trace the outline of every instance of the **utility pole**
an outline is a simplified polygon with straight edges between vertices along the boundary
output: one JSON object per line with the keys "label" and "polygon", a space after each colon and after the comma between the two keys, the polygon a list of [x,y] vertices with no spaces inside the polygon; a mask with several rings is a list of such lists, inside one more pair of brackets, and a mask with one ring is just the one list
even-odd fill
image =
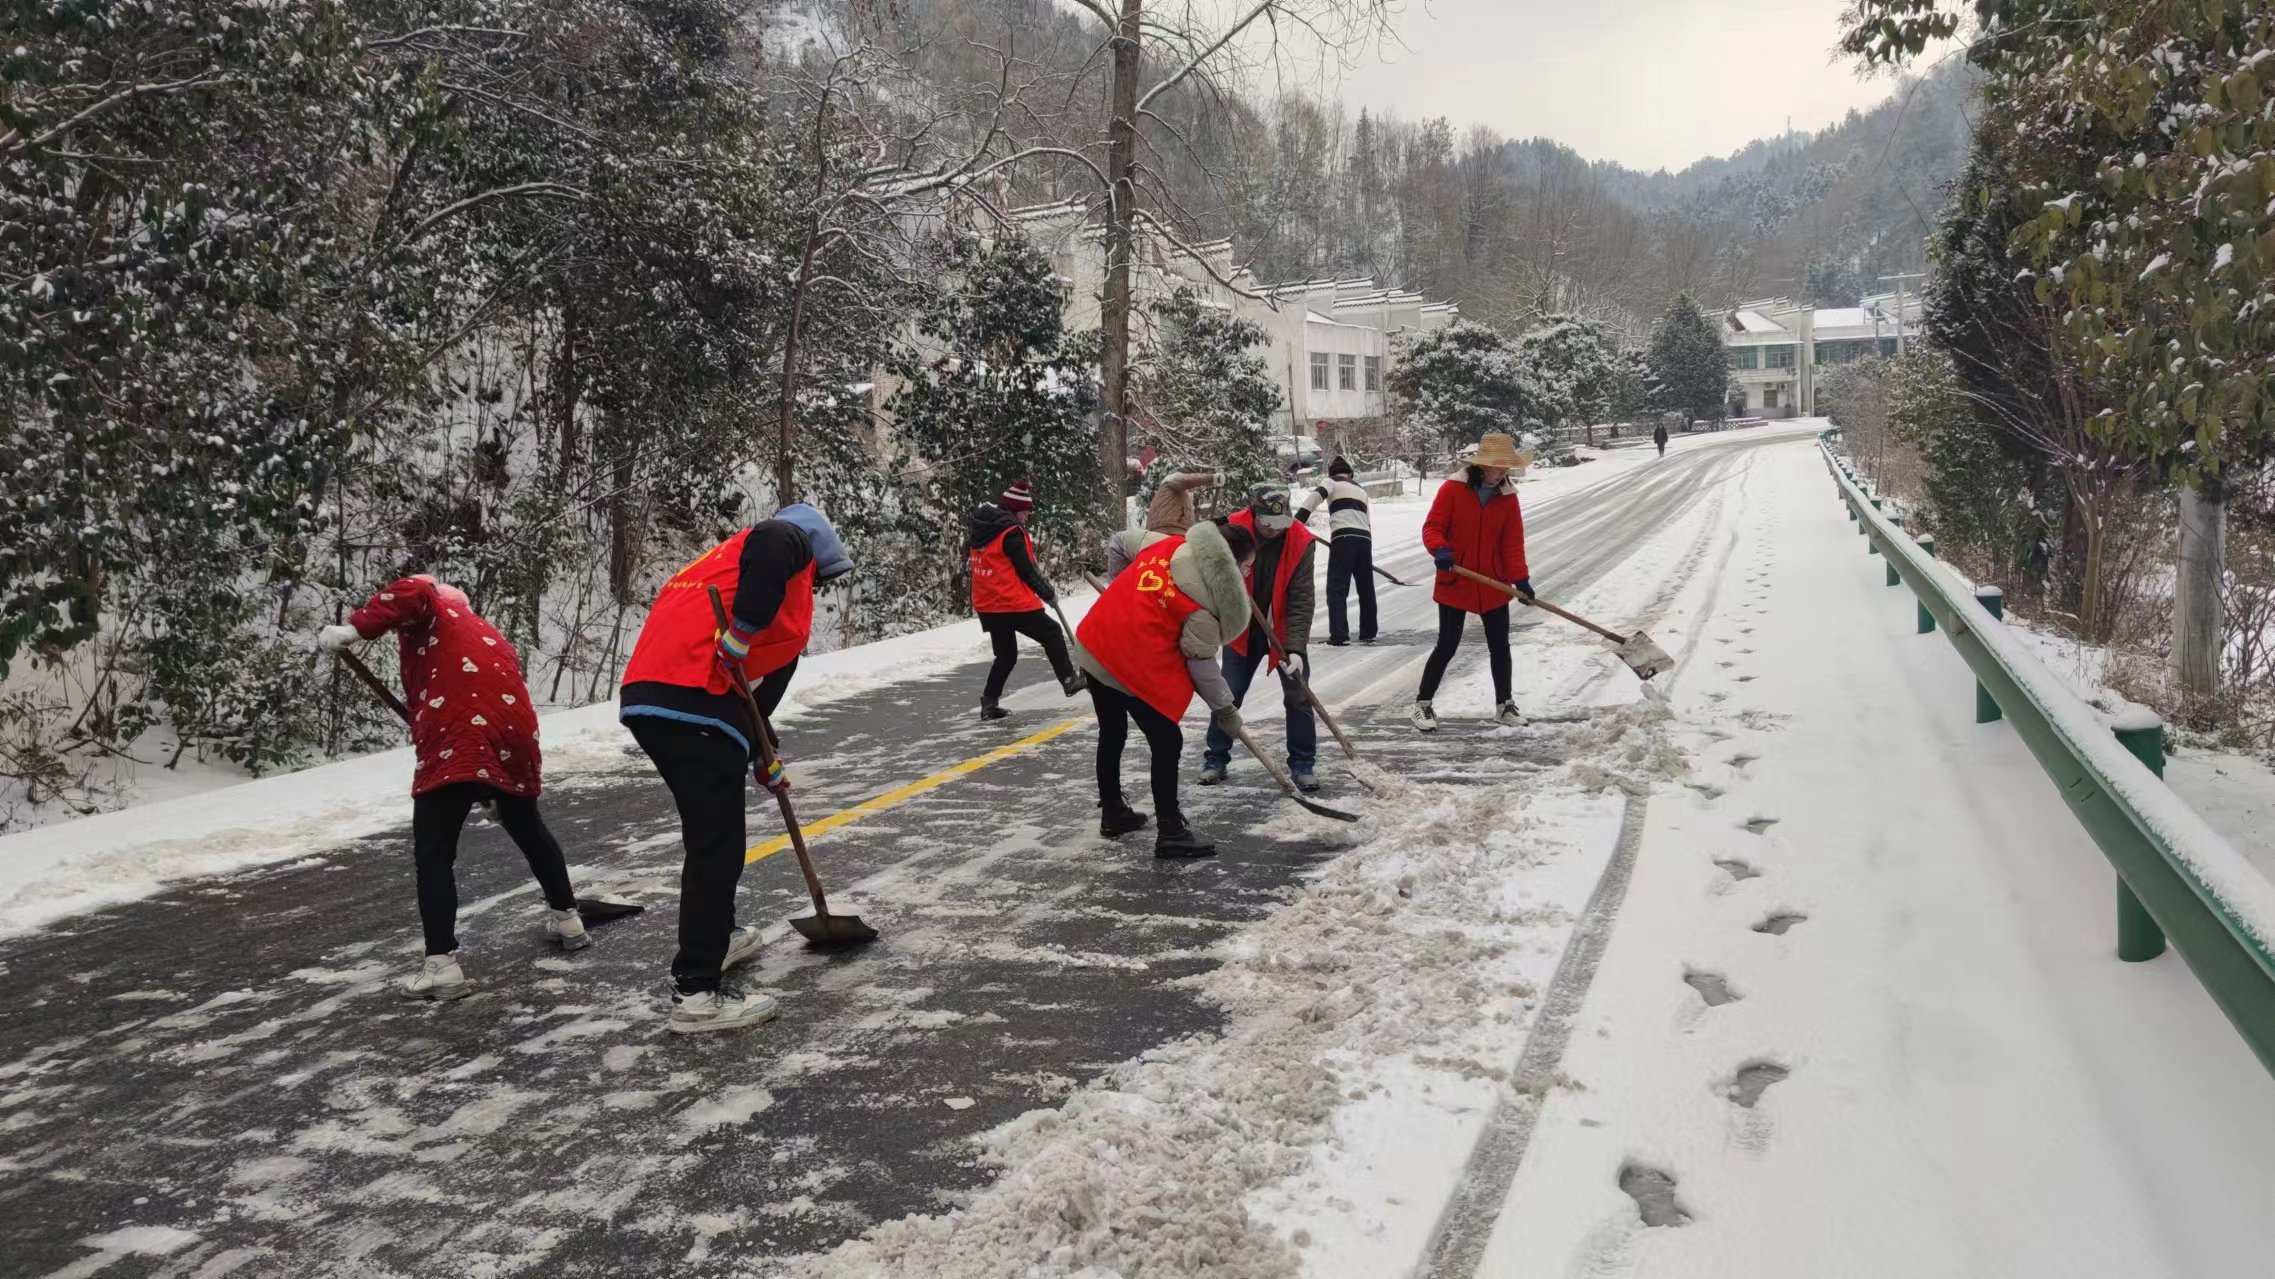
{"label": "utility pole", "polygon": [[1909,274],[1879,276],[1882,283],[1894,282],[1896,295],[1896,318],[1898,357],[1903,356],[1907,350],[1905,330],[1906,295],[1904,286],[1906,281],[1915,281],[1927,278],[1923,272]]}

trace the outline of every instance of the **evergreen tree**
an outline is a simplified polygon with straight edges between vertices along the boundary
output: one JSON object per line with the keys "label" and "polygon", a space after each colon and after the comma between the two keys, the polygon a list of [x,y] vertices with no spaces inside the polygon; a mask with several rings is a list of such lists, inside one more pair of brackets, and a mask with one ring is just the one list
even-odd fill
{"label": "evergreen tree", "polygon": [[1190,288],[1181,288],[1152,306],[1151,320],[1155,336],[1135,371],[1135,390],[1158,456],[1141,486],[1141,498],[1150,494],[1162,476],[1182,470],[1215,470],[1224,474],[1227,488],[1243,495],[1249,485],[1285,478],[1271,435],[1283,401],[1260,350],[1269,340],[1263,328],[1203,299]]}
{"label": "evergreen tree", "polygon": [[894,497],[906,514],[899,531],[904,541],[874,541],[880,570],[863,590],[891,603],[890,630],[913,628],[962,611],[969,602],[960,531],[973,508],[996,499],[1013,480],[1033,477],[1037,504],[1030,522],[1046,571],[1075,564],[1097,530],[1089,516],[1098,507],[1096,337],[1064,330],[1060,284],[1047,257],[1018,236],[984,245],[967,234],[949,234],[926,247],[927,271],[947,284],[921,315],[922,360],[888,407],[900,453],[895,466],[909,480]]}
{"label": "evergreen tree", "polygon": [[1669,307],[1653,333],[1649,351],[1650,368],[1659,388],[1659,406],[1684,413],[1693,418],[1721,418],[1726,414],[1727,360],[1720,337],[1688,294],[1679,295]]}
{"label": "evergreen tree", "polygon": [[1604,416],[1612,396],[1616,372],[1613,348],[1601,323],[1565,315],[1550,315],[1542,327],[1522,335],[1516,346],[1518,356],[1546,397],[1536,410],[1542,420],[1551,425],[1580,425],[1590,428]]}
{"label": "evergreen tree", "polygon": [[1397,414],[1403,419],[1409,438],[1444,453],[1460,453],[1486,433],[1517,433],[1528,422],[1538,420],[1557,403],[1514,349],[1498,332],[1474,321],[1462,320],[1415,338],[1389,380]]}

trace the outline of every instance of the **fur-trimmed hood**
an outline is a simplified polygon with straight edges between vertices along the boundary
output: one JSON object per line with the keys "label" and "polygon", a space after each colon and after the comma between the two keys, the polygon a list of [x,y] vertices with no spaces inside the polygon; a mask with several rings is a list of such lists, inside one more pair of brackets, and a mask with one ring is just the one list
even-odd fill
{"label": "fur-trimmed hood", "polygon": [[1177,587],[1216,618],[1223,636],[1235,637],[1246,632],[1250,621],[1250,601],[1243,573],[1220,529],[1212,522],[1204,521],[1194,524],[1185,534],[1185,542],[1171,556],[1171,573]]}

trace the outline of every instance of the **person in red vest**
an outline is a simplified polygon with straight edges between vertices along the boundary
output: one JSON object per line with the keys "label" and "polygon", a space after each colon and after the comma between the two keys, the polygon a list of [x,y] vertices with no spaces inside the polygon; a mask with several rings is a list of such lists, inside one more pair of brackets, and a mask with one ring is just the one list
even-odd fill
{"label": "person in red vest", "polygon": [[1468,614],[1482,618],[1497,703],[1497,721],[1512,728],[1525,722],[1513,700],[1509,594],[1454,574],[1456,565],[1512,585],[1528,601],[1532,593],[1525,551],[1523,521],[1515,484],[1508,474],[1520,461],[1513,439],[1505,434],[1486,434],[1476,452],[1462,460],[1462,469],[1442,483],[1424,524],[1422,539],[1437,565],[1434,598],[1438,606],[1439,633],[1435,649],[1427,661],[1411,720],[1422,733],[1434,732],[1439,727],[1432,700],[1447,666],[1460,645]]}
{"label": "person in red vest", "polygon": [[[619,693],[620,717],[673,794],[682,825],[684,857],[677,950],[670,968],[677,989],[669,1029],[677,1034],[734,1029],[764,1021],[777,1011],[776,1000],[725,984],[722,972],[758,952],[760,929],[734,925],[734,897],[745,863],[745,789],[761,728],[732,686],[729,670],[739,665],[764,715],[772,715],[784,694],[811,631],[816,586],[851,572],[853,564],[829,520],[809,504],[797,503],[714,547],[675,574],[661,589],[627,663]],[[730,623],[723,633],[716,624],[707,588],[714,585],[729,604]],[[768,786],[788,787],[788,778],[778,772]]]}
{"label": "person in red vest", "polygon": [[[1278,671],[1287,721],[1288,767],[1294,783],[1306,793],[1319,790],[1315,770],[1317,727],[1302,681],[1308,677],[1307,650],[1314,605],[1314,550],[1318,538],[1292,517],[1288,491],[1284,485],[1260,484],[1252,488],[1248,506],[1228,518],[1233,525],[1249,530],[1257,542],[1249,589],[1253,604],[1251,624],[1227,645],[1222,656],[1222,674],[1232,690],[1236,705],[1241,705],[1260,662]],[[1226,777],[1233,741],[1231,734],[1213,726],[1207,735],[1199,783],[1205,786],[1218,784]],[[1262,629],[1268,624],[1287,656],[1284,665],[1275,657]]]}
{"label": "person in red vest", "polygon": [[1132,720],[1148,739],[1151,789],[1159,819],[1155,852],[1160,859],[1213,856],[1215,847],[1195,834],[1182,814],[1178,796],[1178,767],[1184,741],[1178,723],[1197,691],[1220,727],[1236,732],[1241,723],[1232,692],[1219,671],[1216,655],[1226,638],[1243,634],[1249,622],[1249,601],[1242,574],[1253,553],[1253,539],[1246,529],[1205,521],[1144,547],[1092,606],[1076,632],[1075,659],[1087,674],[1100,726],[1097,767],[1102,836],[1110,838],[1144,827],[1148,817],[1128,804],[1120,789],[1120,764]]}
{"label": "person in red vest", "polygon": [[1033,541],[1025,526],[1034,506],[1030,481],[1022,478],[1008,486],[998,503],[982,503],[972,514],[966,543],[973,605],[993,646],[993,662],[983,687],[980,714],[983,721],[1007,717],[998,702],[1018,658],[1017,637],[1023,634],[1040,644],[1068,698],[1082,691],[1086,680],[1074,668],[1060,627],[1044,607],[1055,602],[1055,590],[1035,564]]}
{"label": "person in red vest", "polygon": [[561,847],[537,812],[542,775],[537,720],[514,648],[493,625],[477,614],[464,593],[427,575],[413,575],[385,586],[343,623],[319,631],[319,646],[335,652],[394,630],[415,751],[412,830],[417,899],[427,953],[421,969],[402,988],[407,999],[453,1000],[472,992],[457,958],[455,860],[465,820],[476,803],[491,802],[500,825],[520,848],[547,901],[545,931],[568,950],[589,946]]}

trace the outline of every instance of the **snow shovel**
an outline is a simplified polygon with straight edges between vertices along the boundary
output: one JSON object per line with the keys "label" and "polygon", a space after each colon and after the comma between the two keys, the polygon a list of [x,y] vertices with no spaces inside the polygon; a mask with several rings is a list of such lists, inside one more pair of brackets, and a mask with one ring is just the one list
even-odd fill
{"label": "snow shovel", "polygon": [[1292,780],[1276,761],[1266,755],[1243,724],[1238,733],[1239,739],[1275,779],[1288,797],[1304,809],[1320,816],[1344,822],[1356,823],[1359,819],[1358,815],[1335,809],[1308,799],[1296,788]]}
{"label": "snow shovel", "polygon": [[1615,653],[1640,679],[1647,681],[1671,668],[1674,663],[1667,653],[1644,632],[1623,635],[1535,597],[1522,594],[1510,585],[1457,565],[1453,571],[1462,577],[1493,588],[1604,637],[1615,645]]}
{"label": "snow shovel", "polygon": [[[766,787],[774,793],[815,911],[812,916],[794,917],[789,924],[814,947],[829,948],[861,945],[877,939],[879,933],[856,916],[830,914],[825,893],[817,874],[786,788]],[[730,680],[753,716],[757,729],[757,745],[762,767],[757,777],[761,784],[779,768],[770,724],[759,710],[740,666],[729,666]],[[729,624],[728,615],[717,586],[707,587],[716,623],[723,633]]]}
{"label": "snow shovel", "polygon": [[1371,566],[1376,574],[1398,586],[1410,586],[1413,584],[1406,582],[1378,566]]}
{"label": "snow shovel", "polygon": [[[1355,763],[1361,760],[1358,752],[1320,699],[1308,684],[1308,673],[1295,681],[1314,710],[1326,725],[1349,759]],[[1261,628],[1276,658],[1285,670],[1287,656],[1280,642],[1267,624]],[[1354,768],[1352,775],[1378,795],[1383,793],[1379,786]]]}
{"label": "snow shovel", "polygon": [[1096,575],[1085,570],[1083,576],[1087,583],[1102,596],[1108,588],[1108,583]]}
{"label": "snow shovel", "polygon": [[[412,717],[405,703],[358,658],[351,653],[341,650],[332,655],[348,669],[377,697],[400,717],[408,728],[412,724]],[[583,922],[592,925],[602,924],[643,912],[645,907],[637,903],[578,898],[575,905]],[[486,810],[494,811],[494,802],[486,799],[480,802]]]}

